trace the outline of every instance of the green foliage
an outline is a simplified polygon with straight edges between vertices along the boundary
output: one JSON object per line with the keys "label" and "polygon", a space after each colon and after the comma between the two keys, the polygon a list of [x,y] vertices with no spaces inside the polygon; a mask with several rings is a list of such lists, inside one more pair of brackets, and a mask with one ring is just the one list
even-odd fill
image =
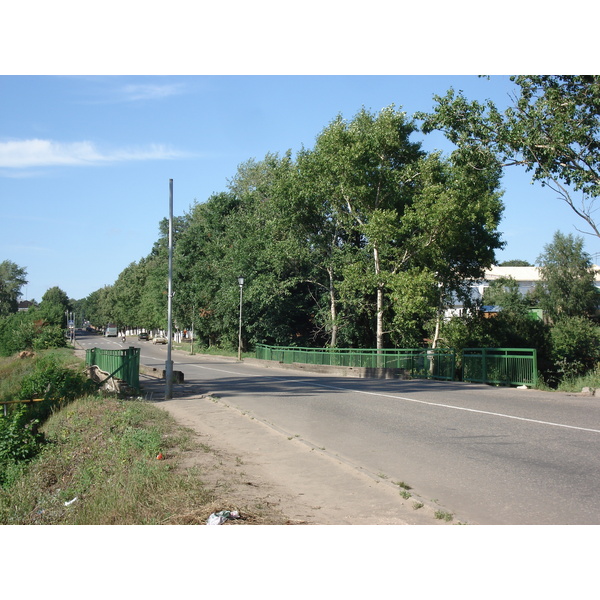
{"label": "green foliage", "polygon": [[59,325],[48,323],[37,308],[33,307],[27,311],[15,313],[4,317],[0,317],[0,356],[8,356],[24,350],[36,350],[65,347],[66,343],[64,332]]}
{"label": "green foliage", "polygon": [[535,266],[525,260],[517,259],[511,259],[513,260],[504,261],[497,266],[506,267],[514,266],[519,267],[530,267]]}
{"label": "green foliage", "polygon": [[92,389],[82,371],[77,371],[66,365],[54,354],[50,353],[42,355],[36,362],[32,372],[24,376],[21,382],[19,398],[25,400],[36,398],[42,398],[51,402],[68,402],[84,394]]}
{"label": "green foliage", "polygon": [[36,332],[33,338],[32,347],[34,351],[65,347],[66,345],[66,341],[64,333],[64,329],[57,325],[53,325],[43,324]]}
{"label": "green foliage", "polygon": [[54,351],[43,353],[37,358],[4,360],[1,371],[3,381],[0,389],[2,400],[29,400],[42,397],[43,401],[30,404],[14,404],[10,406],[7,416],[0,417],[0,485],[8,485],[13,474],[19,472],[19,464],[31,460],[43,448],[44,436],[38,432],[38,428],[48,417],[56,407],[62,405],[95,389],[93,383],[84,378],[79,361],[74,363],[70,355]]}
{"label": "green foliage", "polygon": [[557,373],[562,378],[569,378],[582,375],[594,369],[600,361],[600,326],[581,316],[562,317],[551,329],[552,355]]}
{"label": "green foliage", "polygon": [[583,251],[583,240],[580,236],[565,235],[555,232],[552,243],[545,246],[544,251],[538,259],[541,280],[536,291],[540,305],[551,319],[557,320],[565,316],[581,316],[592,317],[600,305],[600,293],[594,284],[595,274],[590,256]]}
{"label": "green foliage", "polygon": [[[139,399],[119,400],[115,398],[83,397],[53,414],[42,427],[48,441],[43,451],[30,462],[25,470],[14,464],[5,472],[9,481],[0,492],[0,525],[41,524],[84,525],[203,524],[219,502],[231,506],[230,487],[221,485],[231,475],[222,462],[222,457],[204,444],[200,447],[189,430],[179,426],[167,412]],[[251,523],[286,523],[273,506],[251,502],[236,506]],[[196,466],[186,467],[185,463],[191,452],[202,454],[202,473]],[[219,482],[214,486],[207,484],[205,474],[213,470],[219,474]],[[166,460],[156,460],[157,448],[164,454]]]}
{"label": "green foliage", "polygon": [[26,278],[27,274],[25,269],[8,260],[4,260],[0,265],[0,317],[17,312],[18,306],[18,300],[21,295],[21,288],[28,283]]}
{"label": "green foliage", "polygon": [[600,362],[594,369],[580,376],[568,376],[563,378],[558,385],[558,390],[565,392],[580,392],[586,387],[595,390],[600,390]]}
{"label": "green foliage", "polygon": [[[29,460],[39,452],[44,436],[38,432],[39,420],[31,418],[30,410],[27,406],[21,405],[13,411],[10,416],[0,416],[0,478],[2,477],[3,465],[20,462]],[[0,485],[4,484],[0,479]]]}
{"label": "green foliage", "polygon": [[[437,129],[445,132],[448,138],[463,150],[470,160],[475,160],[483,153],[493,153],[507,165],[521,165],[531,172],[534,179],[552,188],[589,227],[594,235],[600,236],[599,224],[595,222],[595,201],[600,194],[600,181],[598,175],[600,164],[600,77],[575,75],[551,76],[522,75],[511,78],[517,86],[511,105],[503,113],[489,100],[483,103],[468,100],[462,93],[456,94],[451,88],[444,97],[435,96],[437,104],[432,114],[420,113],[426,133]],[[581,192],[581,201],[575,201],[574,192]]]}
{"label": "green foliage", "polygon": [[491,282],[489,286],[484,290],[482,303],[486,306],[497,306],[501,307],[503,311],[507,311],[522,317],[526,315],[528,311],[529,305],[528,299],[520,294],[518,282],[510,277],[501,277]]}

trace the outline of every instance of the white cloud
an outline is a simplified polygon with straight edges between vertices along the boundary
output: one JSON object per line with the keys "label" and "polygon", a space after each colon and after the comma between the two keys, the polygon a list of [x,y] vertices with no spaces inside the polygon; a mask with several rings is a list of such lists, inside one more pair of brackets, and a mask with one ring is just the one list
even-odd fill
{"label": "white cloud", "polygon": [[124,100],[129,101],[133,101],[159,99],[166,98],[183,93],[184,85],[175,83],[163,85],[157,84],[131,84],[124,86],[121,90]]}
{"label": "white cloud", "polygon": [[177,158],[184,155],[163,145],[153,145],[143,148],[125,148],[103,152],[97,149],[93,143],[88,141],[64,143],[40,139],[0,142],[0,168],[23,168],[57,166],[69,166],[94,165],[118,162],[148,160],[161,160]]}

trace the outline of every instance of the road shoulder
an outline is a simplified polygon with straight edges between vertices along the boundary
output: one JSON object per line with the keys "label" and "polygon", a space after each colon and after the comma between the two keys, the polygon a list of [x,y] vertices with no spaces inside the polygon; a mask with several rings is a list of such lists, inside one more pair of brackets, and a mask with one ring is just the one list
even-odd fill
{"label": "road shoulder", "polygon": [[[214,397],[178,392],[169,400],[154,400],[157,406],[167,411],[182,425],[193,430],[203,443],[219,452],[225,472],[212,474],[217,479],[236,469],[238,476],[231,477],[229,494],[247,496],[253,500],[259,497],[275,511],[280,511],[288,517],[290,523],[333,525],[439,525],[447,523],[434,517],[435,507],[414,496],[403,498],[400,492],[408,493],[393,482],[367,474],[318,448],[313,447],[298,438],[276,430]],[[188,464],[194,464],[194,457],[187,457]]]}

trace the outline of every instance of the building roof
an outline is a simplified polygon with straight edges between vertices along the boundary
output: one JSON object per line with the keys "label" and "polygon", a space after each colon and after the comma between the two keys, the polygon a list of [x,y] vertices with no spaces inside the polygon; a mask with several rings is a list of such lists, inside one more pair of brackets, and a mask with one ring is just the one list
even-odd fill
{"label": "building roof", "polygon": [[[530,267],[506,266],[494,266],[490,269],[485,271],[484,278],[487,281],[491,281],[503,277],[511,277],[517,281],[540,281],[539,268],[534,266]],[[596,273],[595,280],[596,283],[600,283],[600,267],[597,265],[592,265]]]}

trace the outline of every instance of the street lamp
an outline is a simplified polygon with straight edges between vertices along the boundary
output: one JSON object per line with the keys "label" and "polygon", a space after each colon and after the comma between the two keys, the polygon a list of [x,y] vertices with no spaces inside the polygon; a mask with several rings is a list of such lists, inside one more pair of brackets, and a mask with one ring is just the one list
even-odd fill
{"label": "street lamp", "polygon": [[241,275],[239,278],[238,276],[238,281],[240,289],[239,316],[239,323],[238,344],[238,360],[241,361],[242,336],[242,298],[244,279]]}

